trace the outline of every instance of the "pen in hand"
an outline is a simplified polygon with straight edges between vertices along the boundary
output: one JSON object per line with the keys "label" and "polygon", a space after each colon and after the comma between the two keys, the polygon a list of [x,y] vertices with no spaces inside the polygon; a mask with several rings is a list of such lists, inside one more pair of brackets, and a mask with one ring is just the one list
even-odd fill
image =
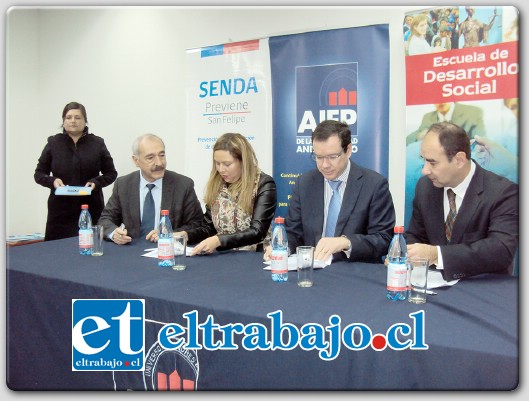
{"label": "pen in hand", "polygon": [[[125,230],[125,224],[122,223],[119,227],[120,228],[116,228],[115,232],[116,231],[119,229],[122,233],[119,234],[119,239],[122,240],[123,238],[123,230]],[[115,235],[114,236],[115,238]]]}

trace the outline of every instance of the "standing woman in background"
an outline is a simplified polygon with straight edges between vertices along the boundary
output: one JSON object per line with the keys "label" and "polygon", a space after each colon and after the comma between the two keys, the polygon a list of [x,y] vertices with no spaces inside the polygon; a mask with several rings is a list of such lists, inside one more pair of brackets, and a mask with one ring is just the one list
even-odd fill
{"label": "standing woman in background", "polygon": [[232,249],[262,251],[265,236],[268,240],[270,226],[275,212],[277,198],[276,185],[272,177],[259,170],[257,158],[251,145],[243,135],[236,133],[227,133],[219,137],[213,148],[213,163],[205,194],[206,211],[201,226],[181,233],[187,233],[189,244],[196,244],[191,255],[203,253],[209,254],[217,250]]}
{"label": "standing woman in background", "polygon": [[[35,182],[50,189],[50,194],[48,200],[48,212],[45,235],[45,241],[77,236],[79,228],[78,221],[82,204],[88,204],[93,223],[96,224],[104,207],[104,201],[102,189],[115,181],[117,174],[112,158],[102,138],[88,133],[86,109],[81,103],[71,102],[66,105],[62,114],[63,126],[63,132],[49,137],[40,157],[34,175]],[[92,187],[91,195],[85,196],[69,196],[55,195],[55,189],[66,185]]]}

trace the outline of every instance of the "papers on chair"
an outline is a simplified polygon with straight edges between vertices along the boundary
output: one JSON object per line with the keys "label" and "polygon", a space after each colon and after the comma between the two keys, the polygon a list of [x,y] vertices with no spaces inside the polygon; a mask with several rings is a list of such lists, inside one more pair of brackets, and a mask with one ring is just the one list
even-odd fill
{"label": "papers on chair", "polygon": [[82,196],[91,195],[92,189],[91,187],[73,186],[65,186],[61,187],[57,187],[55,191],[55,195],[77,196]]}
{"label": "papers on chair", "polygon": [[427,283],[427,288],[430,289],[442,287],[447,286],[451,286],[457,283],[460,280],[445,281],[442,275],[440,270],[429,270],[428,272]]}
{"label": "papers on chair", "polygon": [[[297,263],[296,254],[293,254],[288,257],[288,270],[291,271],[297,271]],[[330,258],[327,262],[329,262],[328,263],[318,260],[314,260],[314,264],[313,268],[318,269],[323,268],[330,264],[330,263],[332,259],[332,254]],[[270,261],[263,261],[266,266],[265,265],[264,270],[271,270]]]}

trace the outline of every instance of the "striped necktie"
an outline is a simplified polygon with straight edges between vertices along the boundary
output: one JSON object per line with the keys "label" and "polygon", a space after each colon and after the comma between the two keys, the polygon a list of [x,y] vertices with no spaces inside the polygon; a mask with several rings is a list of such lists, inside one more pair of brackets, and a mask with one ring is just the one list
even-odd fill
{"label": "striped necktie", "polygon": [[447,192],[450,210],[446,219],[445,226],[445,234],[448,242],[450,242],[452,235],[453,226],[457,215],[457,211],[455,201],[455,194],[452,189],[448,189]]}

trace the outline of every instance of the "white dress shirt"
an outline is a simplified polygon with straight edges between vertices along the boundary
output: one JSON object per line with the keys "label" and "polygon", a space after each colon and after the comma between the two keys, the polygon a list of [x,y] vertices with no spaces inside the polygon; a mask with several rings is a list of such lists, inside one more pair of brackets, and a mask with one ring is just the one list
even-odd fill
{"label": "white dress shirt", "polygon": [[[458,212],[462,204],[465,195],[474,174],[476,169],[476,167],[473,161],[471,161],[471,166],[469,174],[465,178],[458,186],[451,188],[456,195],[455,200],[456,205],[456,209]],[[450,210],[449,202],[448,200],[447,191],[451,187],[444,187],[443,205],[445,221],[447,217]],[[443,260],[441,251],[440,246],[437,246],[438,258],[437,269],[444,269]]]}
{"label": "white dress shirt", "polygon": [[140,216],[143,216],[143,209],[145,198],[149,190],[146,184],[155,184],[151,191],[154,200],[155,208],[155,224],[154,228],[158,227],[160,218],[161,210],[162,186],[163,177],[151,183],[144,179],[140,171],[139,197],[140,195]]}

